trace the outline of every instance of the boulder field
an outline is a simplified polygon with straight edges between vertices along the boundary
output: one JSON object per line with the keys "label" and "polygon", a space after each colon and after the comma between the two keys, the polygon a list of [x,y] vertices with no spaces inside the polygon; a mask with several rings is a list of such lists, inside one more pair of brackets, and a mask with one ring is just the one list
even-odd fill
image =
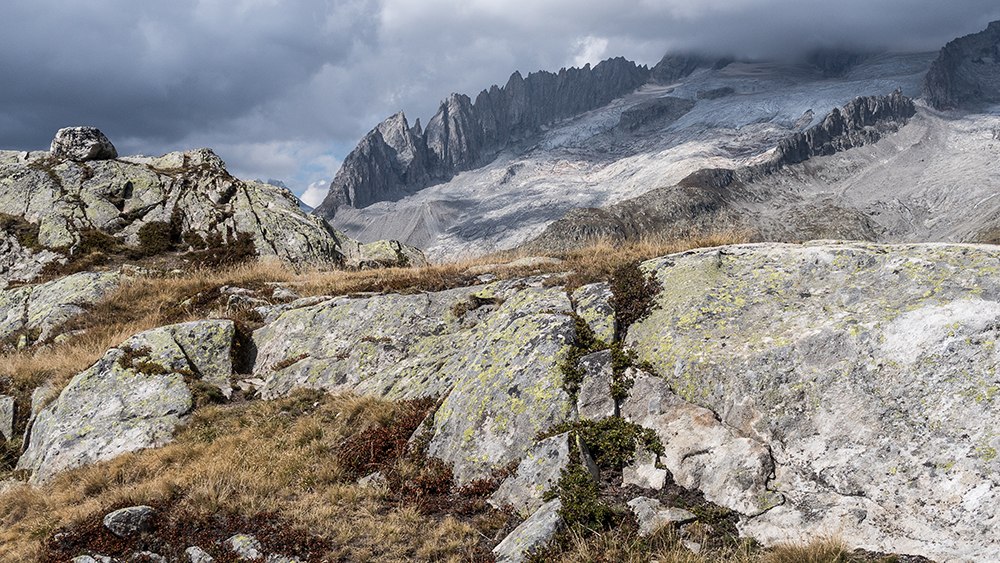
{"label": "boulder field", "polygon": [[[515,505],[536,528],[559,529],[559,520],[540,495],[570,457],[568,435],[538,436],[561,422],[618,415],[654,431],[666,449],[661,457],[643,450],[624,471],[625,481],[656,490],[667,476],[741,515],[740,532],[765,544],[835,534],[849,545],[875,551],[924,555],[939,562],[1000,560],[1000,518],[997,514],[1000,435],[1000,379],[995,370],[1000,357],[1000,247],[942,244],[884,245],[820,241],[806,244],[751,244],[695,250],[646,261],[640,267],[661,286],[649,315],[624,330],[616,330],[608,283],[566,291],[559,275],[538,276],[417,295],[361,295],[306,299],[258,310],[268,323],[253,333],[252,375],[264,399],[286,395],[299,386],[392,398],[442,396],[442,406],[420,432],[430,432],[429,454],[450,462],[460,483],[482,478],[495,468],[522,462],[492,502]],[[202,321],[141,332],[75,378],[56,400],[38,412],[21,464],[40,483],[66,468],[169,440],[170,427],[191,410],[195,384],[226,386],[234,376],[230,355],[234,330],[226,321]],[[564,386],[562,366],[580,340],[577,318],[637,353],[630,392],[617,400],[607,387],[610,353],[589,354],[579,361],[584,380],[575,393]],[[660,519],[674,517],[643,499],[632,508]],[[506,543],[521,546],[531,534],[522,529]]]}

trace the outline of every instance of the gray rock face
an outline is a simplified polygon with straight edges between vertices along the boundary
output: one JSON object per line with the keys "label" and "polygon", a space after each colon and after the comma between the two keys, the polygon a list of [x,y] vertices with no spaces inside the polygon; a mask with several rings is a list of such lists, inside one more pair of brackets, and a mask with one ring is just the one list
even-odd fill
{"label": "gray rock face", "polygon": [[574,291],[571,297],[578,315],[586,322],[597,338],[609,344],[618,340],[617,328],[613,309],[610,304],[611,293],[609,284],[604,282],[583,286]]}
{"label": "gray rock face", "polygon": [[668,85],[690,75],[696,70],[701,67],[708,67],[712,65],[712,61],[695,55],[687,55],[667,54],[650,70],[650,79],[661,84]]}
{"label": "gray rock face", "polygon": [[689,403],[671,393],[669,382],[638,371],[630,395],[622,406],[622,417],[656,431],[666,450],[661,462],[671,473],[676,483],[687,488],[702,490],[706,499],[746,515],[757,515],[783,502],[783,498],[769,483],[775,469],[768,447],[757,440],[738,436],[718,420],[710,410]]}
{"label": "gray rock face", "polygon": [[840,109],[834,108],[821,123],[801,133],[797,133],[779,143],[771,162],[771,166],[780,166],[802,162],[814,156],[829,155],[855,147],[871,144],[887,134],[896,131],[915,115],[916,110],[913,101],[903,95],[900,90],[886,96],[858,97]]}
{"label": "gray rock face", "polygon": [[570,464],[570,433],[566,432],[543,440],[535,445],[521,461],[514,475],[507,478],[490,498],[490,504],[497,508],[512,507],[520,513],[526,515],[532,514],[544,504],[541,496],[556,485],[560,477],[560,472]]}
{"label": "gray rock face", "polygon": [[0,342],[18,331],[35,329],[38,333],[32,335],[32,341],[43,341],[53,335],[52,331],[59,325],[84,312],[83,306],[98,302],[117,289],[123,278],[119,272],[83,272],[35,286],[28,286],[0,291]]}
{"label": "gray rock face", "polygon": [[683,509],[663,507],[659,501],[641,496],[630,500],[627,504],[634,514],[640,525],[640,535],[647,536],[664,526],[674,524],[680,524],[693,521],[697,518],[693,513]]}
{"label": "gray rock face", "polygon": [[[422,295],[390,295],[359,299],[338,298],[284,312],[273,322],[253,334],[258,351],[254,374],[266,382],[261,395],[268,398],[285,395],[297,386],[340,391],[348,390],[390,398],[448,395],[435,417],[429,453],[454,464],[456,478],[461,482],[488,476],[491,469],[521,458],[533,444],[534,435],[570,417],[569,397],[561,388],[562,379],[558,366],[575,337],[570,301],[561,289],[540,287],[544,278],[538,277]],[[463,311],[471,298],[479,307]]]}
{"label": "gray rock face", "polygon": [[27,447],[16,467],[32,472],[32,483],[43,483],[65,469],[112,458],[126,452],[161,445],[169,441],[174,427],[192,405],[192,396],[184,380],[185,376],[196,378],[200,375],[211,378],[223,373],[231,348],[234,328],[232,321],[198,321],[163,327],[140,333],[128,339],[118,348],[112,348],[91,367],[74,377],[56,400],[39,413],[31,428]]}
{"label": "gray rock face", "polygon": [[538,134],[545,125],[604,105],[616,98],[634,90],[647,81],[650,71],[622,58],[605,60],[594,67],[564,69],[557,73],[541,72],[529,74],[526,79],[516,71],[503,88],[495,86],[481,92],[474,102],[466,95],[452,93],[428,122],[425,130],[420,130],[419,122],[411,129],[401,111],[372,130],[347,157],[331,184],[329,194],[313,213],[328,220],[334,217],[338,207],[345,205],[361,208],[378,201],[394,200],[409,192],[419,190],[431,182],[448,180],[457,173],[488,162],[511,143]]}
{"label": "gray rock face", "polygon": [[1000,415],[995,349],[1000,315],[1000,255],[994,246],[928,244],[894,246],[816,243],[803,245],[747,245],[691,252],[645,263],[664,287],[649,318],[631,327],[626,341],[665,378],[662,383],[684,398],[715,410],[729,432],[764,444],[773,454],[775,475],[768,485],[786,498],[784,504],[743,520],[740,531],[768,544],[785,540],[789,529],[810,536],[835,528],[846,543],[876,551],[919,554],[937,561],[997,560],[1000,556],[1000,522],[995,513],[1000,442],[994,423]]}
{"label": "gray rock face", "polygon": [[122,538],[149,531],[151,528],[151,520],[155,515],[155,510],[149,506],[135,506],[117,510],[106,515],[103,521],[103,525],[110,531],[117,536]]}
{"label": "gray rock face", "polygon": [[112,143],[99,129],[92,127],[70,127],[58,130],[50,146],[50,152],[54,156],[78,162],[114,159],[118,157],[118,153]]}
{"label": "gray rock face", "polygon": [[2,230],[0,234],[0,289],[4,289],[12,282],[29,282],[39,276],[46,265],[61,260],[65,260],[64,256],[60,253],[44,249],[37,251],[22,246],[17,236]]}
{"label": "gray rock face", "polygon": [[492,550],[497,563],[520,563],[526,559],[524,552],[543,545],[554,537],[556,533],[565,528],[565,523],[558,512],[562,506],[561,501],[557,499],[545,504],[512,532],[499,544]]}
{"label": "gray rock face", "polygon": [[[359,266],[365,252],[345,250],[345,246],[360,247],[360,243],[333,229],[322,219],[302,212],[294,195],[286,189],[254,181],[239,181],[227,172],[224,162],[207,148],[167,154],[158,158],[136,157],[78,162],[47,153],[32,153],[24,159],[0,163],[0,212],[20,218],[38,226],[37,242],[42,250],[25,249],[7,234],[0,238],[0,248],[27,260],[25,267],[16,266],[11,258],[0,254],[0,278],[29,280],[41,270],[41,264],[79,252],[83,234],[96,228],[130,246],[140,246],[140,229],[157,223],[176,249],[200,248],[211,242],[234,243],[240,233],[250,234],[258,256],[272,256],[294,264],[307,263],[316,267]],[[409,255],[416,266],[424,259],[419,251],[396,243],[401,253]]]}
{"label": "gray rock face", "polygon": [[604,350],[586,356],[580,359],[580,366],[584,371],[584,378],[581,384],[577,400],[577,412],[580,419],[600,420],[614,416],[618,413],[617,404],[611,393],[613,370],[610,351]]}
{"label": "gray rock face", "polygon": [[195,546],[185,549],[185,555],[190,563],[214,563],[215,560],[209,554],[199,547]]}
{"label": "gray rock face", "polygon": [[0,395],[0,437],[8,441],[13,438],[13,430],[15,410],[15,398],[8,396]]}
{"label": "gray rock face", "polygon": [[225,540],[225,543],[231,550],[242,558],[247,559],[261,559],[264,557],[263,552],[263,547],[258,539],[250,535],[244,534],[237,534]]}
{"label": "gray rock face", "polygon": [[618,126],[621,130],[633,132],[645,127],[654,128],[660,128],[668,126],[693,108],[697,102],[693,100],[667,96],[669,97],[658,98],[636,105],[622,112]]}
{"label": "gray rock face", "polygon": [[924,80],[923,91],[929,104],[939,110],[958,108],[972,108],[980,105],[1000,102],[1000,20],[989,24],[986,30],[953,40],[943,47],[937,60],[933,63]]}

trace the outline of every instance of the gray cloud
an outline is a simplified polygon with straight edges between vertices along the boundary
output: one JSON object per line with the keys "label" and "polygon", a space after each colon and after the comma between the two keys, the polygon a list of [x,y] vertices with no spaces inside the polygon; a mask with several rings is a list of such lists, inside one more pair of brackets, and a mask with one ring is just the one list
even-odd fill
{"label": "gray cloud", "polygon": [[455,90],[473,95],[494,83],[503,84],[512,71],[550,70],[619,55],[651,66],[667,51],[692,51],[752,58],[796,58],[815,48],[916,51],[935,50],[955,37],[980,31],[1000,14],[996,0],[966,0],[949,4],[934,0],[844,0],[836,3],[793,0],[629,0],[611,3],[604,0],[184,0],[141,2],[125,0],[36,0],[5,7],[0,31],[0,149],[45,149],[58,127],[88,124],[104,129],[122,153],[156,154],[200,146],[214,147],[238,176],[281,178],[300,193],[310,184],[329,180],[358,138],[382,119],[401,109],[426,122],[442,99]]}

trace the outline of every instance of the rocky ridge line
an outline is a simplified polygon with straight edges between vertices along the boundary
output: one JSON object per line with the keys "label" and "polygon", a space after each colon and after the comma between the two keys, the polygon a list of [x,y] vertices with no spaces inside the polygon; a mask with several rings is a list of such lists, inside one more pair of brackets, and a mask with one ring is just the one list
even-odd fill
{"label": "rocky ridge line", "polygon": [[432,182],[444,182],[459,172],[482,165],[511,144],[536,134],[546,125],[602,106],[620,96],[633,91],[649,79],[651,70],[621,58],[605,60],[593,67],[563,69],[556,73],[542,71],[529,74],[526,78],[516,71],[503,87],[494,86],[481,92],[474,102],[465,94],[452,94],[422,130],[419,120],[411,128],[402,112],[387,119],[370,132],[347,157],[331,184],[329,194],[313,213],[328,220],[333,218],[339,206],[346,205],[361,208],[378,201],[397,199]]}
{"label": "rocky ridge line", "polygon": [[923,87],[924,95],[930,105],[938,110],[955,109],[965,109],[983,104],[991,104],[1000,103],[1000,21],[990,22],[986,30],[953,40],[943,47],[937,60],[933,63],[926,76]]}

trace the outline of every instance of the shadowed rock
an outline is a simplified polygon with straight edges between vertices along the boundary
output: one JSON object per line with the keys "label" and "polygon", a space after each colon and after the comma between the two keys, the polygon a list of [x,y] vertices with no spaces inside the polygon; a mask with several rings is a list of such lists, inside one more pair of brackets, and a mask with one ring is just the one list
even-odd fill
{"label": "shadowed rock", "polygon": [[92,127],[71,127],[60,129],[57,133],[50,146],[50,151],[53,156],[67,159],[78,162],[84,162],[94,160],[105,160],[118,158],[118,154],[112,143],[99,129]]}
{"label": "shadowed rock", "polygon": [[1000,103],[1000,20],[989,24],[986,30],[953,40],[943,47],[937,60],[933,63],[924,80],[923,92],[929,104],[939,110],[959,108],[972,108],[985,104]]}

